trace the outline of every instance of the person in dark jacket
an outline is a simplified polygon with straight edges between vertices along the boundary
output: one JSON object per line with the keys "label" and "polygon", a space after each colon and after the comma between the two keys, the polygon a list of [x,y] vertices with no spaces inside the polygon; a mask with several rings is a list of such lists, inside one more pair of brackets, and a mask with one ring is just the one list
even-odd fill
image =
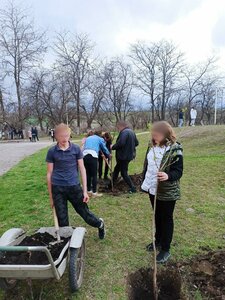
{"label": "person in dark jacket", "polygon": [[128,174],[128,169],[130,161],[131,161],[135,158],[136,154],[136,148],[139,144],[139,143],[135,134],[128,126],[128,124],[124,121],[118,121],[117,124],[117,128],[119,132],[119,135],[117,139],[115,144],[112,146],[112,150],[116,150],[116,165],[113,172],[113,183],[115,183],[118,177],[118,176],[120,172],[122,177],[129,187],[129,191],[130,193],[134,193],[136,192],[136,188],[133,183],[129,175]]}
{"label": "person in dark jacket", "polygon": [[182,109],[179,111],[179,120],[178,127],[182,127],[184,122],[184,113]]}
{"label": "person in dark jacket", "polygon": [[32,138],[32,142],[36,142],[36,132],[34,127],[31,127]]}
{"label": "person in dark jacket", "polygon": [[34,128],[35,136],[36,140],[39,141],[38,131],[37,127]]}
{"label": "person in dark jacket", "polygon": [[[153,208],[154,208],[154,201],[156,196],[156,206],[155,221],[156,225],[155,244],[159,252],[156,259],[158,263],[165,263],[170,256],[170,245],[172,241],[174,225],[173,220],[173,214],[176,202],[176,201],[180,199],[180,185],[179,181],[183,173],[183,150],[181,145],[176,140],[175,134],[170,124],[164,121],[154,123],[152,130],[152,145],[147,153],[144,176],[144,180],[141,186],[142,190],[149,193],[150,201]],[[146,246],[148,251],[153,251],[153,242]]]}

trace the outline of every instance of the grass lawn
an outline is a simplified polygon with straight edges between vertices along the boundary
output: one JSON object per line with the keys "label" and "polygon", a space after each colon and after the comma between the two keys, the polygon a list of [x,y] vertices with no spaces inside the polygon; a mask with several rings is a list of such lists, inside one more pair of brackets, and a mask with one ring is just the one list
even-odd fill
{"label": "grass lawn", "polygon": [[[135,195],[124,195],[120,197],[105,196],[99,199],[91,200],[90,207],[96,214],[104,218],[107,225],[107,238],[102,241],[98,240],[96,230],[87,226],[86,244],[87,248],[85,276],[82,288],[76,295],[71,296],[69,292],[67,273],[64,275],[62,281],[33,282],[33,289],[36,300],[43,286],[42,299],[48,300],[79,299],[126,299],[126,278],[129,273],[141,267],[150,265],[152,260],[151,255],[145,251],[145,245],[151,241],[151,222],[152,214],[147,195],[139,193]],[[184,173],[181,184],[182,188],[182,200],[178,202],[175,212],[175,233],[171,252],[173,260],[184,259],[203,252],[207,249],[225,248],[225,230],[224,226],[225,216],[225,168],[225,126],[209,126],[207,127],[185,128],[178,134],[183,145],[185,166]],[[48,197],[45,179],[45,160],[46,150],[42,150],[24,160],[0,178],[0,234],[12,227],[21,227],[29,232],[43,226],[53,226],[53,221],[51,210],[48,204]],[[148,141],[148,134],[143,134],[139,136],[140,145],[138,148],[136,161],[130,164],[130,174],[141,172],[145,153]],[[27,283],[21,282],[14,291],[6,293],[0,291],[0,299],[10,300],[21,299],[32,299]],[[70,208],[70,224],[77,226],[85,226],[84,221]],[[192,208],[194,212],[188,212],[187,208]]]}

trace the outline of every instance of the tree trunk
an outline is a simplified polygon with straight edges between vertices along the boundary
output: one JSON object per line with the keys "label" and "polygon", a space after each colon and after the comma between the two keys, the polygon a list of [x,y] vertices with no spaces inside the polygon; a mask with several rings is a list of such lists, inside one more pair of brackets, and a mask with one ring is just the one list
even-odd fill
{"label": "tree trunk", "polygon": [[87,119],[87,128],[90,129],[91,129],[91,127],[93,120],[91,119]]}
{"label": "tree trunk", "polygon": [[23,128],[24,126],[23,122],[22,109],[22,103],[21,99],[20,86],[20,81],[15,75],[16,90],[18,105],[18,111],[19,123],[20,129],[25,129]]}
{"label": "tree trunk", "polygon": [[77,102],[76,100],[77,104],[77,133],[79,136],[80,132],[80,93],[78,93],[77,96]]}
{"label": "tree trunk", "polygon": [[0,107],[2,115],[2,121],[3,123],[6,122],[6,118],[4,106],[3,97],[1,89],[0,90]]}

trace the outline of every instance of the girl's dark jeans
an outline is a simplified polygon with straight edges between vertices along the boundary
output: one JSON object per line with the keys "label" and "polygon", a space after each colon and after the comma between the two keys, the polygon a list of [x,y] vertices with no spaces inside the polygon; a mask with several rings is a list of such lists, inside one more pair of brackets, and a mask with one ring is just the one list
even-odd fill
{"label": "girl's dark jeans", "polygon": [[77,213],[83,218],[86,223],[93,227],[95,227],[99,228],[101,225],[101,220],[92,213],[89,209],[87,204],[83,202],[83,193],[82,189],[80,185],[70,186],[62,186],[52,185],[52,194],[55,208],[58,219],[59,225],[60,227],[69,226],[68,207],[68,201],[71,203]]}
{"label": "girl's dark jeans", "polygon": [[95,158],[90,154],[84,156],[84,163],[86,171],[87,177],[87,187],[88,191],[90,191],[92,190],[95,194],[97,190],[97,181],[98,163],[98,158]]}
{"label": "girl's dark jeans", "polygon": [[[100,154],[98,160],[98,172],[100,180],[102,178],[103,164],[103,158]],[[105,163],[104,176],[104,178],[107,178],[109,170],[108,164]],[[109,163],[109,160],[108,161]]]}
{"label": "girl's dark jeans", "polygon": [[[156,213],[155,218],[156,228],[156,232],[155,237],[156,243],[160,245],[162,250],[165,251],[169,251],[173,236],[174,225],[173,218],[173,214],[176,202],[177,201],[163,201],[157,200],[156,203]],[[150,195],[150,201],[153,208],[154,199],[154,195]]]}

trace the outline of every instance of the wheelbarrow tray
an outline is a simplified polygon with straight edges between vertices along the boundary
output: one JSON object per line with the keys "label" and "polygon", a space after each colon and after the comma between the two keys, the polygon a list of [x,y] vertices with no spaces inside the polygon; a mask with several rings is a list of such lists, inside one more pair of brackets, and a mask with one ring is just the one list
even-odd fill
{"label": "wheelbarrow tray", "polygon": [[[0,278],[26,279],[27,278],[36,279],[40,279],[55,278],[59,280],[65,271],[67,263],[69,252],[70,242],[72,241],[69,240],[62,250],[57,260],[53,261],[50,251],[45,247],[25,247],[30,249],[27,251],[41,251],[45,252],[49,260],[49,264],[45,265],[14,265],[10,264],[6,265],[0,265]],[[79,227],[75,229],[69,226],[67,227],[61,227],[59,232],[61,237],[66,237],[64,238],[72,237],[74,231],[78,231],[78,234],[82,234],[82,239],[85,233],[85,228]],[[5,246],[12,246],[11,249],[13,249],[16,245],[18,248],[21,246],[17,246],[25,237],[25,233],[23,233],[14,240],[10,242],[8,242]],[[55,227],[43,227],[36,232],[43,233],[47,232],[55,237]],[[4,251],[4,246],[2,247],[0,247],[0,251]],[[14,249],[10,251],[15,251]],[[76,248],[76,245],[73,246]]]}

